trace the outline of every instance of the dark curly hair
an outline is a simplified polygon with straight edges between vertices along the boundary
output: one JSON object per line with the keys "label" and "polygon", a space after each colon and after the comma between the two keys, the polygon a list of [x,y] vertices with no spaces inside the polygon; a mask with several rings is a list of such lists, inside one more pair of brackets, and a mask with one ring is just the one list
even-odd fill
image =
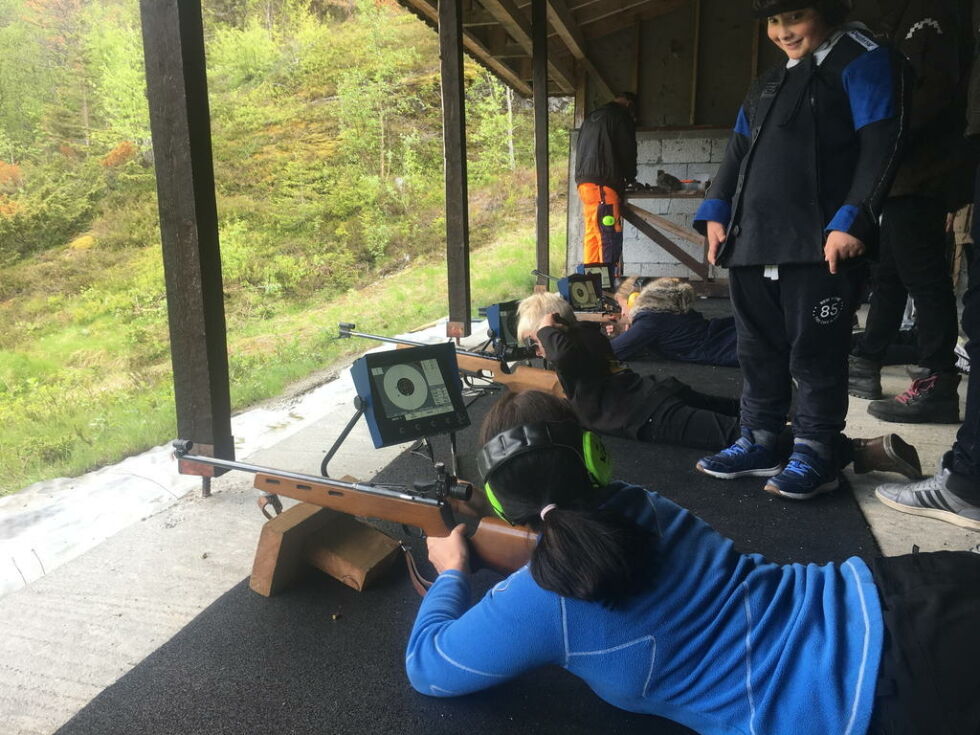
{"label": "dark curly hair", "polygon": [[[569,450],[562,447],[542,447],[507,460],[493,470],[491,482],[494,494],[512,522],[530,527],[542,534],[531,556],[530,571],[538,586],[566,597],[597,602],[613,608],[648,582],[654,569],[657,536],[617,513],[600,507],[604,489],[592,487],[582,462],[569,461]],[[483,423],[481,437],[485,443],[498,434],[518,426],[541,422],[577,422],[569,402],[538,390],[518,393],[505,393],[492,408]],[[541,519],[541,510],[552,503],[555,507]]]}

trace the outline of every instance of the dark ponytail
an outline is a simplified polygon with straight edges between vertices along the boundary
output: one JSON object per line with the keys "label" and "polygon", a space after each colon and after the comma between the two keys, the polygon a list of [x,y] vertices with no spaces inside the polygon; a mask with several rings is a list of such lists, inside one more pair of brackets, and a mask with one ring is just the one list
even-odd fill
{"label": "dark ponytail", "polygon": [[[599,508],[605,497],[605,488],[595,487],[578,452],[568,447],[553,445],[516,455],[494,469],[487,480],[511,523],[528,526],[542,535],[531,557],[530,572],[540,587],[564,596],[614,607],[652,578],[658,535],[615,512]],[[494,436],[517,426],[540,422],[579,423],[568,401],[540,391],[526,391],[519,393],[505,393],[490,410],[481,427],[481,441],[485,444]]]}
{"label": "dark ponytail", "polygon": [[649,579],[656,537],[617,513],[607,510],[564,510],[559,506],[549,511],[544,520],[537,522],[542,535],[531,559],[530,572],[539,586],[564,596],[614,607],[635,592]]}

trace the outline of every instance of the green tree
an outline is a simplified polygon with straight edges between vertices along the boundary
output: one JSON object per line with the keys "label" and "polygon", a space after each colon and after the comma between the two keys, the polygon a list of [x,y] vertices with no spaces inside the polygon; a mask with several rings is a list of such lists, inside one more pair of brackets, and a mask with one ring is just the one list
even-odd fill
{"label": "green tree", "polygon": [[87,8],[85,22],[87,29],[84,39],[84,51],[89,74],[92,79],[102,127],[93,135],[107,147],[114,146],[122,141],[130,141],[142,148],[150,147],[149,122],[142,48],[142,40],[137,3],[109,6],[94,3]]}
{"label": "green tree", "polygon": [[25,21],[22,3],[17,0],[0,0],[0,160],[15,162],[21,159],[35,141],[38,126],[43,110],[43,101],[52,82],[48,67],[43,62],[43,50],[39,33],[35,26]]}

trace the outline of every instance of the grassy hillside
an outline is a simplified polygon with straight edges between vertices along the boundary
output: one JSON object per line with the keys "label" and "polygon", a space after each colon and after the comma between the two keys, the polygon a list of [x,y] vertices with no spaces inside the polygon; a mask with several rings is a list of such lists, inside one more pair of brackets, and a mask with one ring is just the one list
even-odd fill
{"label": "grassy hillside", "polygon": [[[429,28],[391,4],[368,2],[344,7],[286,0],[254,4],[207,3],[206,25],[215,166],[228,329],[233,404],[236,410],[277,394],[287,385],[328,365],[356,345],[335,339],[337,321],[354,321],[364,330],[392,334],[446,315],[445,232],[436,36]],[[146,121],[136,4],[113,0],[0,0],[0,49],[23,59],[29,51],[50,62],[33,78],[47,104],[0,112],[0,333],[0,494],[41,479],[76,474],[172,439],[174,419],[168,336],[150,141]],[[480,68],[467,65],[468,126],[474,307],[529,292],[534,263],[531,111]],[[564,193],[568,112],[552,115],[553,191]],[[564,244],[564,205],[557,196],[553,238],[555,270],[561,270]],[[10,66],[0,69],[0,98],[13,100],[24,82]]]}

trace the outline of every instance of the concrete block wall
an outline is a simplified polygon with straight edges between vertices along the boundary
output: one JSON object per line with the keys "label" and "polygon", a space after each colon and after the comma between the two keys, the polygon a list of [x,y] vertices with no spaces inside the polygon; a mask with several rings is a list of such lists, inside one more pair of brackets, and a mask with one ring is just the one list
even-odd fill
{"label": "concrete block wall", "polygon": [[[727,129],[687,129],[683,130],[650,130],[637,132],[638,181],[655,185],[658,169],[682,179],[701,179],[714,176],[721,162],[729,134]],[[624,269],[628,275],[691,277],[691,271],[629,224],[624,222]],[[680,227],[690,229],[693,216],[702,201],[701,197],[636,197],[630,203],[650,212],[664,217]],[[567,271],[572,272],[576,264],[582,262],[582,241],[584,228],[581,207],[575,188],[574,175],[577,130],[571,135]],[[703,247],[679,240],[678,245],[698,260],[703,257]],[[725,278],[725,269],[712,268],[712,277]]]}

